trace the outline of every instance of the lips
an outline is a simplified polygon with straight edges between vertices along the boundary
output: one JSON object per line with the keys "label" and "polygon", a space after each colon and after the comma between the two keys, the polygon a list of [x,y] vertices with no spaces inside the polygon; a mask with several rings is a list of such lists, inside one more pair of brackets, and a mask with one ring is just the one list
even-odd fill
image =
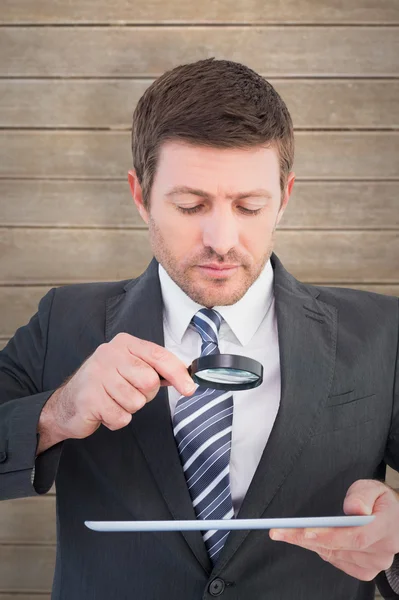
{"label": "lips", "polygon": [[234,268],[236,268],[240,265],[222,265],[224,266],[209,264],[205,264],[207,265],[198,265],[203,268],[207,268],[214,269],[219,271],[228,270]]}

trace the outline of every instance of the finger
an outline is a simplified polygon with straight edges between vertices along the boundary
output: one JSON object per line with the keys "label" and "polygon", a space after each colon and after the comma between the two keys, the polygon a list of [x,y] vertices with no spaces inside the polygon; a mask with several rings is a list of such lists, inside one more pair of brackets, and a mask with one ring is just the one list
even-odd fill
{"label": "finger", "polygon": [[118,376],[109,378],[103,381],[102,385],[106,393],[111,400],[126,412],[132,414],[138,411],[146,404],[147,400],[145,396],[131,385],[122,377],[118,373]]}
{"label": "finger", "polygon": [[320,547],[313,543],[300,545],[305,549],[310,550],[315,552],[321,556],[325,561],[333,563],[337,561],[354,565],[365,569],[374,570],[378,572],[385,570],[391,567],[394,560],[394,553],[390,553],[383,551],[378,551],[375,547],[373,552],[363,552],[348,550],[335,550],[328,548]]}
{"label": "finger", "polygon": [[102,406],[99,411],[98,418],[102,422],[104,426],[113,431],[120,429],[124,427],[130,423],[132,416],[129,412],[125,411],[119,404],[115,402],[111,399],[108,401],[104,402]]}
{"label": "finger", "polygon": [[383,483],[373,480],[358,480],[351,485],[347,492],[343,506],[345,514],[350,515],[371,515],[373,512],[374,506],[378,498],[386,493],[388,489]]}
{"label": "finger", "polygon": [[354,550],[363,551],[373,544],[374,536],[374,532],[369,535],[367,528],[368,526],[360,527],[324,528],[289,529],[279,530],[280,529],[271,530],[271,538],[278,541],[285,541],[288,543],[293,543],[297,545],[304,546],[311,544],[315,547],[326,548],[333,550]]}
{"label": "finger", "polygon": [[188,396],[194,392],[197,386],[189,375],[187,368],[181,360],[165,348],[154,343],[134,337],[126,333],[119,333],[109,343],[124,347],[134,356],[138,357],[151,366],[161,375],[167,380],[182,394]]}
{"label": "finger", "polygon": [[148,401],[152,400],[158,392],[160,387],[160,380],[159,376],[155,370],[142,360],[136,357],[130,355],[128,360],[119,361],[115,371],[130,384],[144,395]]}
{"label": "finger", "polygon": [[[339,528],[292,529],[276,530],[270,530],[270,536],[278,541],[284,541],[298,545],[302,547],[314,550],[321,549],[328,551],[337,551],[341,550],[346,551],[363,552],[369,554],[374,554],[379,556],[390,555],[395,555],[398,545],[395,536],[384,534],[386,528],[383,523],[380,532],[375,533],[375,530],[370,530],[370,526]],[[377,537],[377,542],[372,541]],[[385,521],[385,519],[378,519]]]}
{"label": "finger", "polygon": [[160,387],[165,387],[173,385],[168,381],[162,378],[160,383]]}

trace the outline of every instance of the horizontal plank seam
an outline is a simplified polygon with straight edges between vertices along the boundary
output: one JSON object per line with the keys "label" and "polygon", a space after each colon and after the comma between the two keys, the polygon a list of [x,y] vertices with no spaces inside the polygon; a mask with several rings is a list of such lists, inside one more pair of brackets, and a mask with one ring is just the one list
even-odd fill
{"label": "horizontal plank seam", "polygon": [[[356,178],[326,178],[302,177],[298,176],[295,181],[296,185],[303,183],[313,183],[317,184],[322,183],[346,183],[350,182],[379,183],[396,183],[399,179],[399,178],[383,178],[379,179],[373,178],[364,178],[360,179]],[[100,179],[98,177],[90,177],[80,178],[72,177],[56,176],[49,178],[48,176],[42,177],[44,176],[0,176],[0,181],[18,181],[22,180],[49,181],[90,182],[96,182]],[[126,179],[121,177],[104,177],[100,180],[104,182],[108,181],[113,182],[122,182],[126,183]]]}
{"label": "horizontal plank seam", "polygon": [[[83,231],[87,230],[92,231],[147,231],[148,228],[144,226],[128,226],[124,225],[118,226],[96,225],[74,225],[40,224],[36,225],[8,224],[0,223],[0,230],[18,229],[23,230],[76,230]],[[381,227],[377,228],[367,227],[336,227],[332,228],[304,227],[300,226],[294,227],[282,227],[277,228],[278,231],[291,232],[332,232],[336,233],[347,232],[367,233],[372,232],[394,232],[399,231],[399,226],[395,227]]]}
{"label": "horizontal plank seam", "polygon": [[[303,282],[312,285],[340,285],[343,283],[346,285],[360,285],[365,286],[370,285],[384,287],[399,286],[399,280],[392,282],[387,283],[375,282],[354,281],[336,282],[331,281],[329,282],[319,282],[309,281]],[[55,282],[47,283],[21,283],[17,282],[15,283],[0,283],[0,288],[6,288],[42,287],[46,287],[50,285],[65,285],[62,283],[60,284]],[[101,280],[91,280],[87,279],[86,282],[89,283],[94,283],[101,282]],[[49,492],[45,496],[55,496],[55,493]],[[3,335],[3,339],[7,338]],[[103,282],[107,282],[104,279]],[[117,279],[112,281],[118,281]],[[121,279],[120,281],[125,281]]]}
{"label": "horizontal plank seam", "polygon": [[[70,285],[82,283],[109,283],[110,279],[104,280],[98,279],[94,280],[86,279],[60,282],[59,281],[43,282],[38,283],[34,282],[27,282],[23,284],[19,283],[8,283],[0,282],[0,288],[13,288],[36,287],[48,287],[52,286],[54,287]],[[317,282],[307,281],[302,279],[301,282],[305,284],[327,287],[330,286],[342,286],[346,287],[351,286],[371,286],[390,287],[399,285],[399,281],[380,281],[376,282],[360,281],[339,281]],[[135,277],[127,278],[123,279],[117,279],[110,281],[113,283],[119,281],[123,281],[131,279]],[[11,338],[8,336],[0,336],[0,340],[7,340]]]}
{"label": "horizontal plank seam", "polygon": [[23,600],[30,600],[34,597],[38,597],[39,599],[45,598],[45,600],[50,599],[50,589],[48,593],[42,591],[40,592],[29,590],[20,592],[10,591],[0,591],[0,600],[2,600],[2,598],[5,594],[8,597],[16,598],[20,598]]}
{"label": "horizontal plank seam", "polygon": [[30,590],[18,592],[12,591],[4,591],[0,590],[0,600],[2,599],[3,595],[7,595],[7,597],[19,598],[31,600],[31,597],[38,597],[39,599],[43,598],[50,599],[50,589],[48,593],[42,591],[40,592]]}
{"label": "horizontal plank seam", "polygon": [[[126,182],[126,177],[104,177],[100,176],[96,177],[75,177],[45,176],[47,177],[30,175],[28,176],[0,176],[0,181],[22,181],[26,180],[31,181],[72,181],[76,182],[103,181],[115,181]],[[306,182],[325,183],[329,182],[334,183],[355,182],[386,183],[399,181],[399,174],[398,177],[356,177],[350,177],[346,178],[341,176],[336,178],[299,177],[295,182]]]}
{"label": "horizontal plank seam", "polygon": [[216,22],[194,21],[148,21],[136,22],[124,20],[112,20],[105,22],[83,22],[65,21],[61,23],[51,23],[38,21],[33,23],[20,22],[6,23],[0,23],[0,28],[18,28],[22,29],[37,28],[44,28],[48,29],[69,27],[85,29],[100,28],[127,29],[127,28],[136,29],[144,28],[159,29],[176,28],[180,29],[187,28],[197,28],[208,29],[221,28],[228,29],[241,27],[240,28],[252,29],[261,27],[267,29],[279,27],[302,28],[309,27],[323,29],[334,27],[337,28],[348,28],[352,29],[361,28],[394,28],[399,26],[399,21],[373,21],[367,22],[349,21],[344,23],[333,21],[307,21],[303,22],[293,21],[258,21],[254,22],[244,21],[240,22],[224,21]]}
{"label": "horizontal plank seam", "polygon": [[[104,132],[131,132],[131,127],[104,126],[88,127],[58,126],[43,126],[39,127],[27,126],[21,126],[17,125],[13,126],[0,126],[0,131],[59,131],[66,132],[70,131],[85,132],[91,132],[95,131]],[[384,126],[378,127],[368,127],[358,126],[336,127],[332,126],[326,127],[308,127],[298,126],[294,128],[294,133],[299,131],[304,132],[353,132],[353,131],[365,133],[374,132],[395,132],[399,131],[399,124],[388,127]]]}
{"label": "horizontal plank seam", "polygon": [[[57,543],[53,542],[41,542],[37,541],[33,542],[20,540],[11,542],[0,539],[0,547],[17,547],[15,548],[22,547],[40,547],[38,548],[46,547],[55,548]],[[55,516],[54,519],[55,522]]]}
{"label": "horizontal plank seam", "polygon": [[[150,74],[140,75],[100,76],[93,76],[89,75],[84,77],[71,75],[70,76],[60,75],[39,76],[35,75],[0,75],[0,80],[65,80],[94,80],[98,81],[103,80],[131,80],[142,81],[153,80],[158,77],[161,73],[158,75]],[[374,80],[395,81],[399,79],[399,75],[389,75],[385,73],[372,75],[342,74],[338,75],[315,74],[311,76],[300,74],[294,74],[287,76],[277,76],[266,73],[258,73],[272,80],[288,81],[293,80],[340,80],[344,81],[349,80]]]}
{"label": "horizontal plank seam", "polygon": [[28,599],[29,600],[31,595],[40,597],[44,595],[49,595],[51,592],[51,587],[43,589],[39,590],[37,589],[29,590],[31,589],[26,590],[20,589],[22,590],[18,590],[12,589],[14,590],[1,589],[0,587],[0,594],[5,594],[9,595],[10,593],[15,594],[16,594],[17,599],[19,597],[26,598],[27,594],[29,594]]}
{"label": "horizontal plank seam", "polygon": [[[50,79],[64,79],[68,80],[72,78],[76,81],[97,80],[97,79],[101,81],[105,79],[111,82],[120,78],[127,79],[134,81],[136,80],[141,81],[148,79],[149,82],[154,81],[155,77],[153,76],[120,76],[116,75],[102,76],[54,76],[50,75],[46,76],[23,76],[1,75],[0,80],[15,80],[16,78],[27,79],[38,81],[46,81]],[[346,82],[349,76],[326,75],[325,78],[334,82]],[[270,79],[270,82],[275,83],[282,81],[291,80],[292,77],[278,75]],[[310,83],[314,81],[314,77],[310,76],[295,76],[296,79],[301,81]],[[357,80],[374,81],[375,77],[374,75],[367,76],[365,75],[357,76]],[[385,77],[386,82],[397,81],[399,76],[391,76]],[[378,76],[378,82],[380,83],[383,78],[382,76]]]}
{"label": "horizontal plank seam", "polygon": [[23,547],[27,545],[29,545],[29,547],[50,547],[52,548],[56,546],[56,542],[23,542],[25,541],[12,542],[0,541],[0,546],[7,547]]}

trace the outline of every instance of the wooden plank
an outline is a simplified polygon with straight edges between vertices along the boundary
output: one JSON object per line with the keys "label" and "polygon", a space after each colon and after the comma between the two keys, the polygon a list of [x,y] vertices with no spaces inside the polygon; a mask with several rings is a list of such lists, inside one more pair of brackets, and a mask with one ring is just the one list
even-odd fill
{"label": "wooden plank", "polygon": [[[38,304],[40,300],[52,286],[29,286],[19,287],[0,287],[0,337],[10,338],[20,326],[27,324],[29,320],[37,311]],[[395,296],[399,296],[399,284],[367,284],[359,285],[358,284],[341,284],[340,287],[346,287]],[[322,285],[335,285],[333,284],[325,283]]]}
{"label": "wooden plank", "polygon": [[[146,229],[146,224],[141,218],[134,204],[126,177],[126,181],[67,181],[33,180],[27,185],[25,180],[0,180],[0,213],[2,226],[56,226],[67,227],[71,226],[86,227],[135,227]],[[388,191],[386,195],[382,190],[383,198],[390,203],[389,196],[394,194],[394,190]]]}
{"label": "wooden plank", "polygon": [[22,593],[23,594],[4,593],[0,593],[0,600],[51,600],[51,593],[45,594],[35,594],[31,592],[26,593],[28,594]]}
{"label": "wooden plank", "polygon": [[0,545],[0,592],[30,592],[45,593],[51,591],[55,562],[55,546],[26,546]]}
{"label": "wooden plank", "polygon": [[[134,230],[89,230],[47,229],[43,230],[17,228],[13,229],[0,229],[0,284],[22,284],[28,285],[118,280],[135,277],[145,269],[152,256],[146,231]],[[289,270],[301,281],[368,283],[371,276],[374,283],[398,283],[399,237],[396,230],[392,232],[278,231],[276,241],[276,252]]]}
{"label": "wooden plank", "polygon": [[[82,179],[90,178],[103,179],[119,179],[127,180],[127,172],[131,167],[130,132],[90,131],[10,131],[2,130],[0,134],[0,177],[23,178],[53,178]],[[296,148],[295,173],[302,179],[365,179],[370,180],[399,179],[399,173],[397,157],[399,153],[399,134],[395,132],[296,132]]]}
{"label": "wooden plank", "polygon": [[153,0],[135,2],[133,11],[125,0],[115,0],[111,2],[104,0],[69,0],[67,4],[61,0],[35,0],[34,4],[29,0],[2,0],[3,7],[0,19],[0,23],[29,24],[43,23],[50,24],[77,23],[109,23],[122,22],[127,24],[144,23],[255,23],[358,23],[399,23],[399,10],[396,0],[381,0],[377,3],[364,0],[348,3],[344,9],[341,0],[287,0],[277,3],[272,0],[253,0],[249,3],[244,0],[219,0],[215,3],[211,0],[203,0],[200,12],[196,4],[182,0],[170,0],[164,3]]}
{"label": "wooden plank", "polygon": [[[319,284],[328,286],[349,288],[372,292],[385,295],[395,296],[399,296],[399,284],[389,284],[385,285],[369,283],[360,285],[355,283],[344,283],[342,284],[326,283]],[[316,281],[314,285],[319,285]]]}
{"label": "wooden plank", "polygon": [[399,490],[399,473],[388,467],[387,469],[387,473],[386,482],[392,487],[398,490]]}
{"label": "wooden plank", "polygon": [[[1,225],[15,227],[30,226],[114,228],[148,228],[140,216],[133,202],[127,181],[73,181],[31,180],[28,186],[25,180],[12,180],[2,179],[0,183],[0,205]],[[280,224],[280,229],[388,229],[399,228],[399,183],[395,181],[363,182],[330,182],[305,181],[297,180],[294,186],[294,190],[287,209]]]}
{"label": "wooden plank", "polygon": [[[398,75],[399,36],[397,27],[315,27],[255,26],[250,28],[239,26],[217,27],[150,27],[70,27],[3,27],[0,39],[0,76],[24,76],[131,77],[140,76],[155,77],[177,65],[211,57],[242,62],[258,72],[269,77],[344,76],[372,76],[385,77]],[[378,48],[378,52],[370,52],[370,48]]]}
{"label": "wooden plank", "polygon": [[360,182],[333,182],[301,181],[295,181],[292,195],[286,210],[280,223],[280,229],[307,229],[312,228],[319,229],[386,229],[399,228],[399,182]]}
{"label": "wooden plank", "polygon": [[56,542],[55,509],[55,496],[44,496],[42,497],[34,497],[0,502],[0,544],[4,543],[13,544],[52,544]]}
{"label": "wooden plank", "polygon": [[[94,80],[55,80],[37,79],[33,80],[5,79],[0,81],[0,96],[2,100],[0,127],[67,128],[97,128],[130,129],[132,113],[139,99],[153,80],[98,79]],[[339,129],[344,128],[356,129],[389,128],[399,127],[399,80],[305,80],[270,80],[285,101],[291,113],[296,129],[305,128]]]}

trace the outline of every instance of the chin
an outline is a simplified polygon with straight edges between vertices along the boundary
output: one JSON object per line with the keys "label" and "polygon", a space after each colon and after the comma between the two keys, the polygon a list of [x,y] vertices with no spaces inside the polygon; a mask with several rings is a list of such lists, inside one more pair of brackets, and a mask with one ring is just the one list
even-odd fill
{"label": "chin", "polygon": [[189,294],[192,299],[199,304],[208,307],[229,305],[234,304],[242,297],[243,293],[240,293],[239,290],[226,289],[226,290],[212,288],[212,290],[204,288],[196,289],[192,288]]}

